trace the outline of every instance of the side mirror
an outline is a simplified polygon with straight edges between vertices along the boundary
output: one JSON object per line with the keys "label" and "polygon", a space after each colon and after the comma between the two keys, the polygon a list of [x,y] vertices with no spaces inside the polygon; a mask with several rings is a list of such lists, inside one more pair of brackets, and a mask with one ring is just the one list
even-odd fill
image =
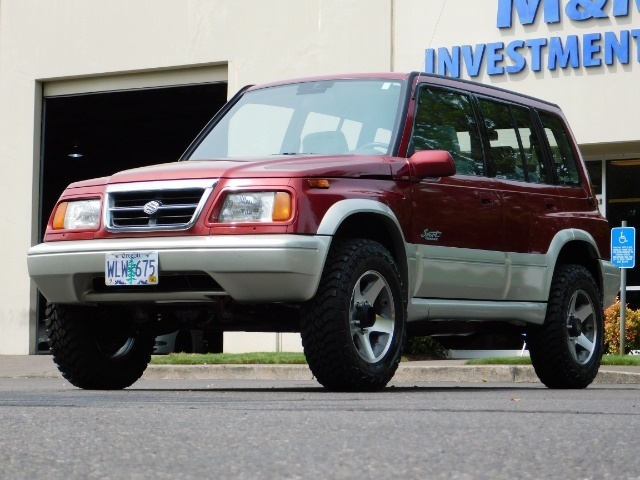
{"label": "side mirror", "polygon": [[431,177],[435,178],[452,176],[456,174],[456,167],[452,157],[448,151],[440,150],[423,150],[415,153],[408,159],[412,177],[422,178]]}

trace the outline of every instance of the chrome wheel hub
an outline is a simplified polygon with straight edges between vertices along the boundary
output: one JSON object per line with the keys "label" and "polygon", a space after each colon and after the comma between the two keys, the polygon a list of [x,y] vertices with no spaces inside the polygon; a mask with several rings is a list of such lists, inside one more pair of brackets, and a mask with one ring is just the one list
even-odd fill
{"label": "chrome wheel hub", "polygon": [[384,357],[392,344],[395,325],[395,311],[391,289],[385,279],[377,271],[366,271],[357,281],[352,292],[350,306],[350,333],[353,344],[359,356],[368,363],[376,363]]}
{"label": "chrome wheel hub", "polygon": [[577,290],[571,298],[567,318],[567,333],[568,345],[571,355],[577,363],[583,365],[589,362],[595,352],[598,339],[597,326],[597,319],[594,306],[588,294],[582,290]]}

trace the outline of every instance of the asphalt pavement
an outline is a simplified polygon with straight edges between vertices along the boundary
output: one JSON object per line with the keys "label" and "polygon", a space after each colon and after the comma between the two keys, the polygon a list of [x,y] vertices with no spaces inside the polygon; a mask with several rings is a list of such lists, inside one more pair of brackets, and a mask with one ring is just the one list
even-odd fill
{"label": "asphalt pavement", "polygon": [[[402,362],[393,378],[393,382],[480,382],[503,383],[540,383],[532,367],[527,365],[465,365],[465,360],[455,360],[433,360]],[[306,365],[149,365],[141,380],[181,379],[200,380],[312,380],[313,376]],[[0,355],[0,378],[62,378],[50,355]],[[602,366],[594,383],[609,384],[640,384],[640,366]]]}

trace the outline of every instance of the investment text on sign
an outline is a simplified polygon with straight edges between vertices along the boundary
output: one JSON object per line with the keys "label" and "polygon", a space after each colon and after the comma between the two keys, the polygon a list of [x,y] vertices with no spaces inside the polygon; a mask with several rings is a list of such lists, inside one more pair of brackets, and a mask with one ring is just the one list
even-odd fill
{"label": "investment text on sign", "polygon": [[[425,71],[458,78],[464,73],[473,78],[485,72],[489,75],[516,74],[525,70],[537,71],[587,67],[598,67],[603,65],[627,64],[631,61],[640,62],[640,28],[630,28],[600,32],[587,32],[581,35],[557,36],[511,40],[507,43],[501,41],[472,45],[432,48],[425,49]],[[522,25],[532,25],[541,14],[543,21],[548,24],[560,23],[564,17],[575,22],[592,22],[598,19],[614,19],[630,16],[632,7],[640,11],[640,0],[498,0],[497,25],[499,29],[512,28],[515,16]]]}

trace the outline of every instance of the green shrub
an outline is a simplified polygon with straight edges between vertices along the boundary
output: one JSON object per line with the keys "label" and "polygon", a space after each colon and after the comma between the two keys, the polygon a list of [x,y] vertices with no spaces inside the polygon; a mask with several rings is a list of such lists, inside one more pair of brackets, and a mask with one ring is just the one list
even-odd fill
{"label": "green shrub", "polygon": [[[605,353],[614,354],[620,352],[620,303],[617,299],[614,304],[605,310],[604,341]],[[633,310],[626,306],[625,331],[625,354],[632,350],[640,349],[640,310]]]}
{"label": "green shrub", "polygon": [[404,354],[408,355],[423,356],[426,358],[439,359],[445,359],[448,355],[448,350],[430,336],[422,336],[420,337],[412,337],[408,339]]}

